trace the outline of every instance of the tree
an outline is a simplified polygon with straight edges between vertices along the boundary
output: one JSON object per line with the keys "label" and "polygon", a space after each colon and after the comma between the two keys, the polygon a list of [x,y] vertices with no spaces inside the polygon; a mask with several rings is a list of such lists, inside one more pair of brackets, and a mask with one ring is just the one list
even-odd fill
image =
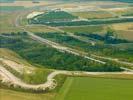
{"label": "tree", "polygon": [[111,41],[111,43],[115,40],[117,39],[117,33],[115,32],[116,31],[111,28],[109,27],[108,26],[107,31],[105,35],[105,41],[110,43]]}

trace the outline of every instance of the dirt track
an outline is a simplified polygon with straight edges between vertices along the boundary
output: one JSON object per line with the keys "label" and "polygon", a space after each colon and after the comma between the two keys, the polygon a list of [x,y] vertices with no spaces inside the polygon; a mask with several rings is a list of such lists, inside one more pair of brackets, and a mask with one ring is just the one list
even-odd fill
{"label": "dirt track", "polygon": [[24,89],[36,90],[37,91],[43,90],[50,89],[50,90],[55,88],[57,85],[56,81],[54,79],[55,76],[60,74],[77,76],[90,75],[97,75],[112,74],[117,74],[115,75],[122,74],[133,74],[133,72],[86,72],[70,71],[55,71],[49,74],[47,78],[47,80],[44,84],[40,84],[36,85],[28,84],[24,82],[20,79],[15,76],[5,68],[1,65],[0,66],[0,74],[2,82],[9,84],[11,84],[15,86],[18,86]]}
{"label": "dirt track", "polygon": [[[40,84],[36,85],[28,84],[22,81],[22,80],[18,78],[5,68],[1,65],[0,66],[0,76],[1,76],[0,78],[2,78],[2,82],[4,82],[8,84],[13,84],[14,86],[18,86],[24,89],[25,89],[40,90],[38,91],[42,90],[45,90],[49,88],[49,89],[53,89],[55,88],[57,84],[54,79],[55,76],[61,74],[69,75],[73,75],[73,76],[75,75],[79,76],[86,75],[97,75],[112,74],[118,75],[119,74],[133,74],[132,70],[131,72],[86,72],[70,71],[55,71],[48,75],[47,80],[44,84]],[[67,47],[61,46],[61,45],[43,38],[39,37],[34,34],[30,32],[28,32],[29,36],[30,36],[34,39],[38,41],[49,45],[57,49],[65,51],[79,56],[80,55],[82,54],[78,53],[81,51],[75,52],[76,51],[72,49]],[[105,62],[89,57],[84,55],[83,57],[87,59],[92,60],[97,62],[102,63],[104,64]],[[18,28],[19,26],[19,25],[18,21],[19,17],[17,18],[16,19],[16,23],[15,23]],[[119,62],[121,63],[120,60]],[[126,62],[125,64],[127,64]]]}
{"label": "dirt track", "polygon": [[63,51],[79,56],[83,56],[83,58],[85,58],[99,63],[103,64],[107,63],[106,62],[96,59],[90,57],[85,54],[83,53],[85,52],[78,51],[74,49],[67,47],[63,46],[59,44],[46,39],[40,37],[31,32],[27,31],[26,31],[31,38],[42,43],[49,45],[52,47],[62,51]]}

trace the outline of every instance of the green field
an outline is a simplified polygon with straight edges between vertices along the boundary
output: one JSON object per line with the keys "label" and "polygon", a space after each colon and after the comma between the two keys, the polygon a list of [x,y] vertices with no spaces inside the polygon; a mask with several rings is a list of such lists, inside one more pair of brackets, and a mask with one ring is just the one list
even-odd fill
{"label": "green field", "polygon": [[57,95],[56,100],[90,100],[88,99],[93,100],[133,100],[133,94],[132,96],[133,90],[133,80],[129,80],[113,79],[96,78],[78,77],[69,77],[64,84],[60,91],[58,97]]}
{"label": "green field", "polygon": [[43,93],[39,94],[31,93],[25,92],[27,93],[23,92],[20,92],[6,89],[0,89],[0,100],[53,100],[53,98],[54,98],[56,93]]}
{"label": "green field", "polygon": [[107,25],[116,23],[120,23],[133,22],[133,18],[119,18],[105,19],[91,20],[90,22],[89,20],[85,21],[81,20],[77,21],[67,21],[69,20],[65,21],[67,20],[63,21],[65,20],[57,21],[52,21],[52,18],[50,22],[46,22],[45,19],[46,18],[43,18],[38,20],[33,19],[29,20],[29,24],[43,24],[44,25],[55,26],[53,27],[58,26],[76,26],[91,25],[102,25],[107,24]]}
{"label": "green field", "polygon": [[0,10],[3,11],[18,11],[26,9],[22,6],[0,6]]}
{"label": "green field", "polygon": [[39,22],[46,22],[59,21],[66,21],[70,20],[68,21],[75,19],[79,18],[78,17],[70,14],[68,12],[62,11],[49,11],[51,12],[47,12],[43,14],[36,16],[33,18],[32,17],[33,22],[35,20],[36,21],[37,20]]}
{"label": "green field", "polygon": [[[3,78],[3,72],[8,78],[12,79],[13,78],[8,77],[8,71],[7,73],[0,69],[0,100],[133,100],[133,74],[124,74],[129,72],[128,71],[123,74],[124,68],[133,70],[133,67],[127,64],[128,62],[133,64],[133,0],[0,0],[0,65],[10,72],[24,83],[32,85],[37,85],[41,86],[36,90],[31,88],[22,88],[28,86],[22,86],[20,81],[20,86],[14,78],[10,82]],[[63,71],[68,71],[68,74],[59,74],[54,77],[53,80],[50,80],[54,71]],[[38,36],[43,39],[35,39],[28,33],[32,33]],[[56,88],[50,89],[49,84],[52,88],[52,84],[48,80],[52,81],[56,84]],[[98,72],[101,74],[93,74],[89,75],[85,74],[85,72]],[[44,91],[42,90],[43,86],[38,84],[43,84],[46,82],[47,86]],[[107,64],[102,64],[95,61],[91,58],[105,62]],[[100,72],[111,72],[113,73],[102,74]],[[35,15],[39,12],[44,12],[43,14]],[[33,13],[33,18],[28,18],[28,16],[32,15]],[[57,43],[58,45],[53,46],[53,42]],[[116,74],[115,72],[120,72],[120,74]],[[46,38],[46,41],[41,41]],[[47,40],[52,41],[52,42],[47,42]],[[78,55],[75,55],[77,51]]]}
{"label": "green field", "polygon": [[99,33],[104,31],[105,29],[105,25],[99,25],[95,26],[79,26],[75,27],[77,26],[73,27],[61,27],[61,29],[67,32],[73,32],[71,33],[80,32],[84,32],[89,33],[98,32]]}
{"label": "green field", "polygon": [[133,23],[124,23],[120,24],[116,24],[104,25],[96,25],[92,26],[94,25],[88,26],[80,26],[66,27],[61,27],[59,28],[65,31],[65,32],[80,33],[89,33],[87,34],[91,33],[95,33],[100,35],[104,35],[106,32],[108,27],[112,27],[116,32],[117,33],[117,37],[121,39],[124,39],[132,41],[133,39],[133,33],[132,35],[133,31]]}

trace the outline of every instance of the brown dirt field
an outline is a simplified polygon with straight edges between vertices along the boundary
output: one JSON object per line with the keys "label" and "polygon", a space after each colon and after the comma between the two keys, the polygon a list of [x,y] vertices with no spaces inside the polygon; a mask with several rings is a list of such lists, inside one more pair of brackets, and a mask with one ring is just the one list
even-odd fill
{"label": "brown dirt field", "polygon": [[128,40],[132,40],[133,42],[133,23],[121,23],[119,24],[112,24],[112,28],[115,29],[118,34],[119,38],[127,39]]}
{"label": "brown dirt field", "polygon": [[[118,35],[119,38],[124,39],[130,40],[133,41],[133,23],[122,23],[118,24],[112,24],[111,27],[115,30]],[[109,26],[110,26],[110,25],[109,24]]]}
{"label": "brown dirt field", "polygon": [[28,7],[41,6],[49,4],[50,3],[45,1],[41,1],[38,3],[34,3],[31,1],[16,1],[12,3],[0,3],[0,6],[21,6]]}
{"label": "brown dirt field", "polygon": [[16,17],[19,13],[18,12],[12,13],[5,12],[1,12],[0,15],[0,33],[13,32],[14,32],[18,31],[16,32],[20,31],[22,30],[16,28],[14,22],[15,24]]}
{"label": "brown dirt field", "polygon": [[78,16],[80,16],[82,18],[89,18],[87,19],[95,18],[99,18],[97,19],[102,18],[108,18],[115,17],[113,15],[107,12],[98,11],[96,12],[77,12],[73,13],[73,15]]}
{"label": "brown dirt field", "polygon": [[50,28],[46,26],[28,26],[24,28],[27,30],[33,32],[57,32],[57,31]]}
{"label": "brown dirt field", "polygon": [[113,24],[112,27],[116,30],[132,30],[133,32],[133,23],[121,23],[119,24]]}
{"label": "brown dirt field", "polygon": [[129,30],[125,31],[127,30],[123,31],[125,30],[119,30],[115,32],[119,33],[118,34],[119,38],[121,38],[133,41],[133,31],[127,31]]}

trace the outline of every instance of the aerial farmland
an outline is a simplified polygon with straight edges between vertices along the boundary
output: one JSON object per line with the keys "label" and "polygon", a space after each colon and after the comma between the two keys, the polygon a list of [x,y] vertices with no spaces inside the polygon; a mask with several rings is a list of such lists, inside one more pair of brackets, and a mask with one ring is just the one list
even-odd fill
{"label": "aerial farmland", "polygon": [[0,100],[133,100],[133,30],[133,4],[132,0],[1,0],[0,3]]}

